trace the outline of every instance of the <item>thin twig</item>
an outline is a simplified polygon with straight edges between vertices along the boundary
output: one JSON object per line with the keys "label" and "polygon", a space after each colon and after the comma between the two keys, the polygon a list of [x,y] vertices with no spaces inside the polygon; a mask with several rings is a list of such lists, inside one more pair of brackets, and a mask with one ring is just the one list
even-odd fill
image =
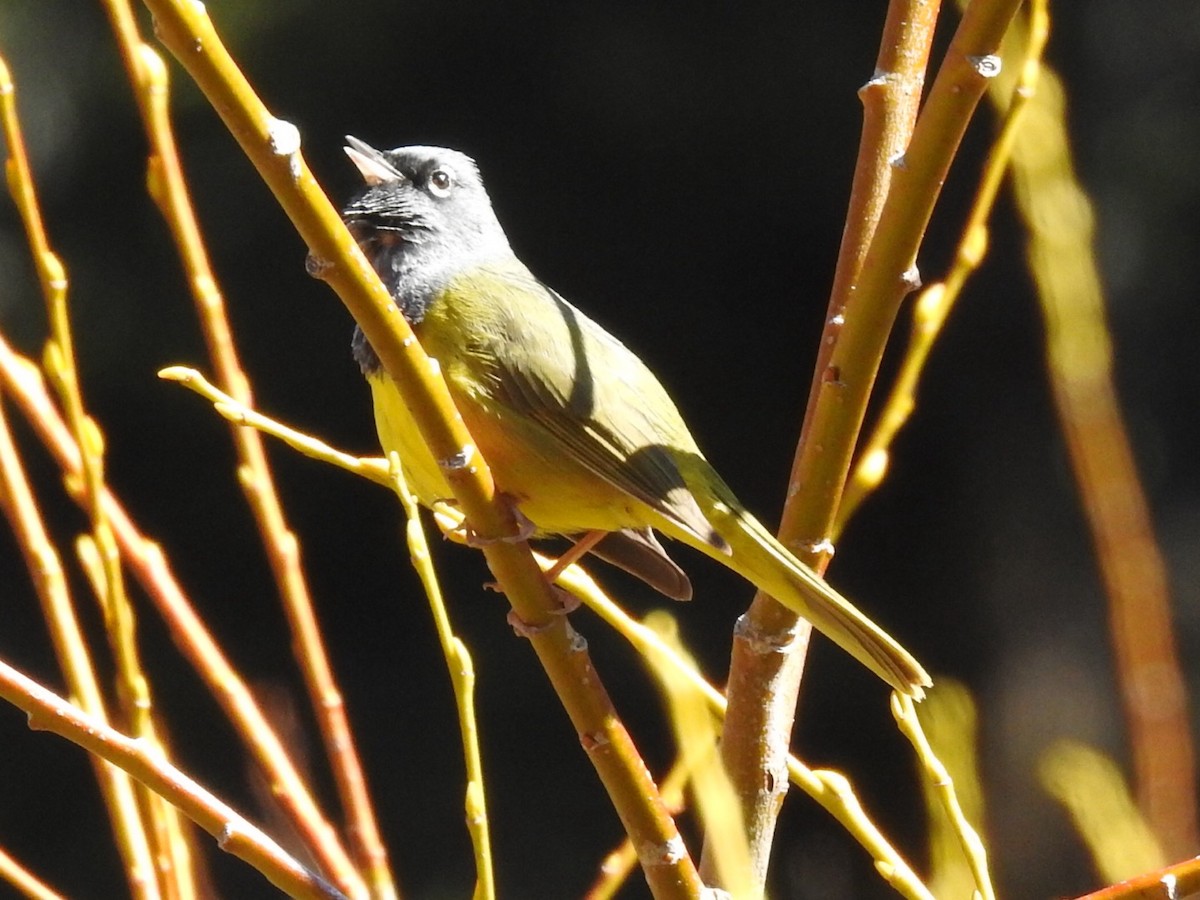
{"label": "thin twig", "polygon": [[674,652],[670,655],[653,652],[643,656],[661,685],[671,717],[677,751],[689,780],[695,808],[701,824],[710,856],[705,863],[715,874],[714,880],[734,898],[749,898],[756,892],[750,852],[741,815],[740,801],[721,762],[719,750],[719,720],[708,707],[704,690],[695,685],[695,664],[680,640],[676,619],[660,609],[647,616],[645,626]]}
{"label": "thin twig", "polygon": [[249,427],[278,439],[304,455],[361,476],[390,489],[394,486],[388,464],[380,458],[362,458],[338,451],[323,442],[308,435],[290,428],[246,406],[210,383],[201,373],[188,367],[170,366],[158,372],[160,378],[179,383],[212,402],[216,411],[223,417],[237,425]]}
{"label": "thin twig", "polygon": [[[917,714],[933,751],[954,780],[955,791],[965,819],[969,823],[984,823],[984,794],[980,771],[978,715],[973,697],[962,683],[946,678],[939,680],[938,688],[916,707]],[[973,897],[975,890],[975,877],[973,867],[963,851],[964,839],[955,820],[946,814],[940,786],[927,777],[922,777],[922,786],[928,825],[929,862],[928,885],[936,897]]]}
{"label": "thin twig", "polygon": [[1059,416],[1109,602],[1109,626],[1133,759],[1135,791],[1145,815],[1170,856],[1194,852],[1198,844],[1195,759],[1186,683],[1175,642],[1166,565],[1158,545],[1113,381],[1113,352],[1094,246],[1094,217],[1090,203],[1073,169],[1062,82],[1047,68],[1027,113],[1027,126],[1017,137],[1011,162],[1017,204],[1028,230],[1028,257],[1045,321],[1047,366]]}
{"label": "thin twig", "polygon": [[[9,155],[5,166],[8,183],[24,225],[56,335],[47,345],[48,368],[58,376],[56,382],[72,416],[75,432],[93,452],[77,453],[76,483],[84,506],[91,518],[97,542],[106,547],[105,590],[101,597],[110,636],[116,635],[126,711],[147,735],[152,734],[147,717],[135,715],[128,705],[143,701],[148,712],[150,703],[132,645],[132,615],[127,606],[109,524],[97,499],[103,491],[100,456],[102,448],[98,430],[84,413],[75,377],[65,305],[65,269],[51,249],[43,224],[18,119],[15,88],[4,61],[0,58],[0,108]],[[49,541],[5,424],[4,432],[8,510],[39,593],[60,664],[70,684],[90,712],[102,720],[106,715],[101,690],[67,592],[59,556]],[[97,766],[97,774],[131,889],[136,897],[156,898],[160,895],[155,862],[170,845],[151,849],[151,838],[172,814],[157,806],[146,823],[129,780],[105,766]],[[37,372],[31,362],[27,371]]]}
{"label": "thin twig", "polygon": [[417,501],[405,482],[399,456],[394,452],[389,455],[389,473],[393,489],[403,506],[406,517],[406,537],[411,560],[428,598],[439,641],[450,674],[458,713],[466,774],[465,813],[476,862],[476,885],[473,894],[474,900],[494,900],[496,895],[482,761],[475,712],[475,674],[472,659],[464,643],[454,634],[421,522]]}
{"label": "thin twig", "polygon": [[892,712],[902,733],[910,740],[924,769],[929,786],[938,795],[960,841],[975,880],[976,891],[981,900],[994,900],[995,896],[988,869],[986,849],[978,834],[965,816],[957,796],[953,781],[945,767],[932,750],[922,728],[912,699],[893,691],[892,700]]}
{"label": "thin twig", "polygon": [[7,882],[24,897],[30,900],[66,900],[61,895],[54,891],[2,849],[0,849],[0,879]]}

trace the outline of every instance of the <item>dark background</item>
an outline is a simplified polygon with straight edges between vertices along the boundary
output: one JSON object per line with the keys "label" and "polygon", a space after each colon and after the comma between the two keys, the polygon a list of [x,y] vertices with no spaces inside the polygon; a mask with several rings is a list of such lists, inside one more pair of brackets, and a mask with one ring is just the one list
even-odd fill
{"label": "dark background", "polygon": [[[339,203],[357,184],[340,148],[346,132],[383,147],[426,142],[460,147],[478,159],[515,249],[536,272],[624,339],[661,373],[715,465],[768,524],[778,515],[836,255],[862,114],[854,91],[871,75],[885,4],[762,3],[256,3],[210,0],[211,16],[268,106],[303,132],[307,162]],[[1001,201],[990,255],[950,321],[924,376],[916,418],[898,439],[892,473],[841,540],[831,576],[938,675],[964,679],[979,700],[988,843],[1003,895],[1038,898],[1083,891],[1097,881],[1063,813],[1037,787],[1036,758],[1056,737],[1075,737],[1127,758],[1095,565],[1046,386],[1039,317],[1008,200]],[[109,478],[147,532],[160,540],[230,656],[263,691],[299,697],[288,642],[258,541],[235,482],[227,430],[201,400],[154,377],[164,364],[206,365],[186,286],[159,215],[143,189],[145,138],[99,3],[10,0],[0,6],[0,46],[14,77],[51,239],[70,271],[73,320],[88,404],[107,431]],[[1124,410],[1171,572],[1184,659],[1198,650],[1196,405],[1197,259],[1200,15],[1190,2],[1096,0],[1057,8],[1049,58],[1066,76],[1078,169],[1094,200]],[[272,446],[281,493],[298,535],[395,866],[409,897],[466,897],[474,877],[461,808],[460,747],[447,675],[399,538],[399,512],[386,492]],[[347,351],[351,321],[331,291],[304,275],[304,246],[214,114],[172,60],[174,123],[199,214],[261,409],[357,453],[376,449],[367,392]],[[477,555],[439,548],[456,624],[473,652],[501,896],[577,897],[620,827],[527,645],[513,637]],[[0,841],[71,897],[119,896],[124,884],[83,753],[0,709]],[[891,728],[884,690],[843,655],[818,641],[805,686],[795,747],[810,763],[847,770],[876,818],[919,869],[925,867],[924,819],[907,744]],[[242,809],[256,810],[241,748],[144,603],[141,644],[181,764]],[[798,791],[786,804],[771,882],[779,898],[888,896],[862,851]],[[633,654],[584,611],[574,618],[635,737],[657,772],[672,756],[655,689]],[[48,684],[62,686],[18,551],[0,535],[0,655]],[[726,667],[730,626],[750,590],[705,560],[681,549],[699,598],[678,612],[685,637],[716,679]],[[0,203],[0,315],[7,338],[33,355],[46,335],[41,299],[11,203]],[[992,123],[985,109],[973,127],[919,259],[926,281],[944,272]],[[65,554],[83,519],[64,500],[54,469],[30,440],[28,458]],[[214,850],[213,873],[224,897],[272,896],[258,876]],[[660,602],[603,570],[636,611]]]}

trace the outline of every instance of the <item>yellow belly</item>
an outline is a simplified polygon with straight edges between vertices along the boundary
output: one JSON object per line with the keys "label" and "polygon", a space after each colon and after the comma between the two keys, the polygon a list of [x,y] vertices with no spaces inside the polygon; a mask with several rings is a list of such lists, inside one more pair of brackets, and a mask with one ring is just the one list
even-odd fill
{"label": "yellow belly", "polygon": [[[573,534],[593,530],[614,531],[647,523],[648,512],[641,503],[549,445],[535,425],[496,407],[485,408],[468,396],[455,395],[455,401],[467,427],[491,469],[498,490],[514,499],[521,513],[530,520],[541,534]],[[410,489],[423,505],[430,506],[437,501],[453,500],[453,494],[437,461],[426,447],[412,416],[390,378],[383,371],[369,377],[378,434],[383,451],[398,453]]]}

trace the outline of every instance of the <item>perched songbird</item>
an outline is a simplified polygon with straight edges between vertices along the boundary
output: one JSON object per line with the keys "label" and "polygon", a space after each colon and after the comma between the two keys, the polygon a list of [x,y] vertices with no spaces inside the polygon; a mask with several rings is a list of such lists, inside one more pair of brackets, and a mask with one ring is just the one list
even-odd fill
{"label": "perched songbird", "polygon": [[[593,553],[626,569],[672,598],[689,599],[691,584],[653,536],[656,530],[707,553],[803,617],[893,687],[916,697],[932,682],[918,661],[782,546],[744,507],[704,458],[667,392],[639,357],[534,276],[513,253],[472,159],[455,150],[416,146],[381,152],[350,136],[346,152],[364,177],[367,187],[350,201],[342,215],[427,353],[437,361],[461,416],[491,469],[498,490],[511,498],[539,536],[563,535],[585,542]],[[360,330],[356,330],[352,350],[372,389],[377,429],[384,450],[398,452],[410,487],[425,506],[453,496],[398,391]]]}

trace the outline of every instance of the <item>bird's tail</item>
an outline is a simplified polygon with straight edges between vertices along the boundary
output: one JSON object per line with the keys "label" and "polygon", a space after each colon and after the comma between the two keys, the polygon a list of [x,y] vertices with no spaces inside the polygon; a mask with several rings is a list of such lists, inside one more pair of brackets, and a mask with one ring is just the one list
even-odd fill
{"label": "bird's tail", "polygon": [[902,646],[790,553],[752,516],[743,510],[723,508],[713,518],[726,518],[721,522],[713,522],[720,534],[729,542],[731,553],[722,559],[715,551],[710,553],[782,604],[811,622],[813,626],[897,690],[919,700],[932,682],[925,670]]}

